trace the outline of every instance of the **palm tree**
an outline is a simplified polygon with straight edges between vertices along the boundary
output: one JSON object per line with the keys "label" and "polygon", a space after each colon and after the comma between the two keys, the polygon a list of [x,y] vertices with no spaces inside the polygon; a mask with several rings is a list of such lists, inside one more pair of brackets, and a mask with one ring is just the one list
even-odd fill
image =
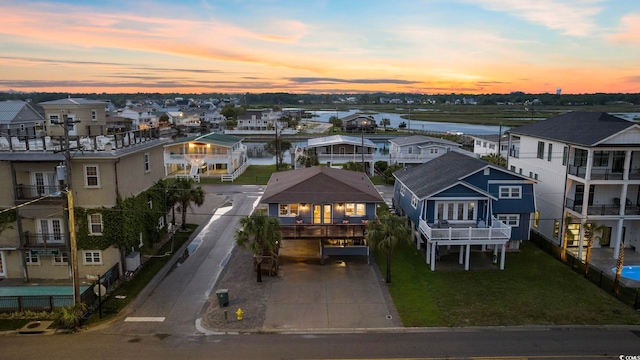
{"label": "palm tree", "polygon": [[596,239],[600,241],[602,238],[602,236],[595,236],[596,232],[601,234],[606,228],[606,226],[593,223],[585,224],[585,234],[587,241],[587,248],[585,258],[585,270],[584,274],[587,275],[589,270],[590,257],[593,244]]}
{"label": "palm tree", "polygon": [[248,248],[252,251],[254,259],[254,263],[257,273],[257,282],[262,282],[261,271],[261,266],[263,259],[264,251],[272,252],[276,249],[281,238],[279,219],[262,214],[255,213],[240,220],[240,229],[236,230],[235,237],[235,243],[241,247]]}
{"label": "palm tree", "polygon": [[195,181],[191,178],[176,178],[170,188],[168,200],[169,204],[180,204],[182,212],[182,221],[181,228],[182,230],[186,229],[186,221],[187,209],[193,209],[192,204],[193,202],[199,207],[204,203],[205,197],[205,193],[201,186],[194,187]]}
{"label": "palm tree", "polygon": [[617,294],[619,293],[619,284],[622,270],[624,263],[624,250],[625,244],[623,240],[620,245],[619,253],[618,256],[616,264],[616,273],[613,288],[613,292]]}
{"label": "palm tree", "polygon": [[386,127],[390,125],[390,119],[386,118],[382,118],[384,119],[381,119],[381,124],[384,128],[385,132],[386,131]]}
{"label": "palm tree", "polygon": [[411,243],[411,229],[406,225],[404,217],[386,214],[382,216],[374,221],[369,222],[368,230],[366,238],[370,247],[386,251],[387,258],[386,271],[386,282],[391,283],[391,254],[395,246],[400,242]]}

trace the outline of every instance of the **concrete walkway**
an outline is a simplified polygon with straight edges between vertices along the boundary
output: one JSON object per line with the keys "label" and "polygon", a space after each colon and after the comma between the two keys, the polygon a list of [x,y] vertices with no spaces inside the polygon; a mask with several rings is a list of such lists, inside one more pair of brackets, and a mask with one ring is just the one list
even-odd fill
{"label": "concrete walkway", "polygon": [[374,266],[367,264],[366,258],[361,256],[327,257],[325,265],[320,265],[318,241],[296,240],[284,241],[280,254],[281,263],[279,275],[283,281],[271,284],[264,329],[278,330],[295,329],[365,329],[398,327],[402,326],[382,278]]}

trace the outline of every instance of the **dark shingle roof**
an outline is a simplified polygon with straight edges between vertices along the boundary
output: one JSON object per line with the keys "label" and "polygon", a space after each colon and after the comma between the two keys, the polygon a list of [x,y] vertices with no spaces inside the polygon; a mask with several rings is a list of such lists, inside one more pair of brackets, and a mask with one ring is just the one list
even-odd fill
{"label": "dark shingle roof", "polygon": [[537,123],[510,129],[509,132],[515,135],[524,135],[585,146],[595,146],[601,141],[617,133],[633,126],[638,126],[634,123],[626,120],[606,113],[598,112],[570,112],[540,121]]}
{"label": "dark shingle roof", "polygon": [[301,202],[312,203],[353,202],[384,202],[384,200],[366,174],[360,172],[317,166],[303,169],[280,172],[272,174],[261,200],[262,203],[280,203]]}
{"label": "dark shingle roof", "polygon": [[477,171],[489,165],[488,163],[482,160],[455,152],[449,152],[425,163],[415,167],[402,169],[392,174],[413,192],[417,197],[422,198],[431,195],[458,182],[461,178]]}
{"label": "dark shingle roof", "polygon": [[216,133],[209,133],[210,134],[175,139],[171,145],[180,144],[180,143],[197,142],[209,143],[212,144],[226,147],[230,147],[242,141],[244,139],[233,136],[224,134]]}

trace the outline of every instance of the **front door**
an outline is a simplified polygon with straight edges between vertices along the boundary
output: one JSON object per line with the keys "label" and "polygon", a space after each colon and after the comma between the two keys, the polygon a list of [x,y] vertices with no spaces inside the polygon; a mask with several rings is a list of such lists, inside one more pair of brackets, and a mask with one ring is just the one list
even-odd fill
{"label": "front door", "polygon": [[321,209],[322,209],[321,205],[313,205],[313,223],[316,224],[321,224],[322,222],[322,213]]}
{"label": "front door", "polygon": [[332,204],[324,204],[322,205],[314,205],[313,210],[313,224],[331,224],[332,220]]}

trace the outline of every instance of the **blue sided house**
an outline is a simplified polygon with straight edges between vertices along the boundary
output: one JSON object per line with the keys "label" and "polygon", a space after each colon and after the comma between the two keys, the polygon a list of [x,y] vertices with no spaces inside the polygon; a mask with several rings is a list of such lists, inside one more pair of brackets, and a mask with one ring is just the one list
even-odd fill
{"label": "blue sided house", "polygon": [[520,241],[529,239],[530,226],[535,212],[534,180],[473,157],[454,152],[449,152],[419,166],[403,169],[394,173],[395,180],[393,201],[397,212],[401,215],[407,216],[411,223],[418,248],[426,247],[426,260],[433,272],[440,253],[458,245],[460,250],[460,264],[464,260],[465,270],[469,270],[469,256],[472,246],[484,251],[493,249],[495,262],[498,262],[498,251],[500,251],[500,269],[504,269],[505,250],[519,248]]}

